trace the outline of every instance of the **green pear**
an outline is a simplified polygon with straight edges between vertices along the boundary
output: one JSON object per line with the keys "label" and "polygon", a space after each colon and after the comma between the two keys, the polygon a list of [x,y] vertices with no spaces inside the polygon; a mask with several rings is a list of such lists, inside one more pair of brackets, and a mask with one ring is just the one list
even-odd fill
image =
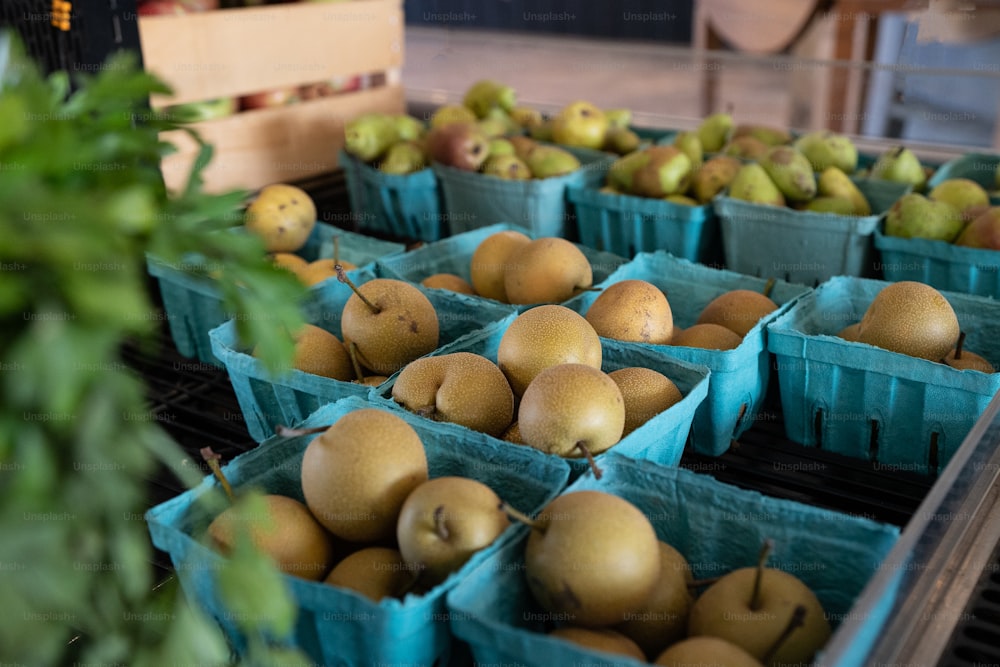
{"label": "green pear", "polygon": [[531,138],[540,141],[550,142],[554,140],[553,135],[553,119],[546,119],[541,123],[529,128],[529,134]]}
{"label": "green pear", "polygon": [[432,114],[429,120],[429,125],[432,129],[454,123],[474,123],[479,119],[472,110],[463,105],[451,104],[438,107]]}
{"label": "green pear", "polygon": [[954,242],[956,245],[974,248],[982,248],[994,250],[1000,250],[1000,207],[991,207],[970,222]]}
{"label": "green pear", "polygon": [[698,206],[701,204],[696,200],[683,194],[672,194],[664,197],[664,201],[668,201],[674,203],[687,206]]}
{"label": "green pear", "polygon": [[866,216],[871,215],[871,208],[867,199],[857,186],[845,172],[835,166],[830,166],[823,170],[817,180],[817,195],[821,197],[832,197],[846,199],[853,203],[853,215]]}
{"label": "green pear", "polygon": [[608,121],[608,125],[609,129],[614,128],[628,129],[632,121],[632,114],[631,109],[619,108],[607,109],[603,111]]}
{"label": "green pear", "polygon": [[497,137],[490,140],[489,144],[488,153],[489,157],[504,155],[515,155],[516,153],[513,142],[512,144],[507,138]]}
{"label": "green pear", "polygon": [[734,127],[734,120],[731,114],[725,113],[717,113],[709,116],[703,120],[695,130],[705,152],[713,153],[719,151],[730,140]]}
{"label": "green pear", "polygon": [[761,165],[757,163],[752,163],[741,166],[729,186],[728,197],[765,205],[784,206],[786,202],[784,196]]}
{"label": "green pear", "polygon": [[738,159],[728,156],[720,155],[709,159],[693,172],[689,192],[699,203],[707,203],[716,195],[727,187],[735,177],[742,164]]}
{"label": "green pear", "polygon": [[810,199],[816,195],[817,187],[816,178],[809,160],[798,150],[790,146],[777,146],[772,148],[760,162],[761,165],[787,200],[805,201]]}
{"label": "green pear", "polygon": [[515,155],[490,155],[483,164],[480,170],[483,173],[499,178],[509,180],[527,180],[533,177],[530,167],[522,160]]}
{"label": "green pear", "polygon": [[519,125],[523,129],[530,129],[543,123],[544,119],[542,113],[537,109],[525,106],[514,106],[508,112],[513,121]]}
{"label": "green pear", "polygon": [[427,160],[422,145],[414,141],[400,141],[389,147],[378,167],[383,173],[401,175],[409,174],[421,170],[427,166]]}
{"label": "green pear", "polygon": [[743,136],[732,139],[722,150],[723,154],[739,158],[756,161],[762,159],[767,153],[771,147],[767,144],[752,136]]}
{"label": "green pear", "polygon": [[603,149],[621,155],[625,155],[640,148],[641,140],[638,134],[628,128],[610,127],[606,133]]}
{"label": "green pear", "polygon": [[579,169],[581,165],[578,159],[571,153],[556,146],[538,145],[525,156],[524,160],[534,178],[543,179],[568,174]]}
{"label": "green pear", "polygon": [[985,189],[975,181],[965,178],[951,178],[938,183],[928,194],[929,198],[936,201],[945,201],[956,207],[963,215],[966,220],[973,219],[975,212],[982,212],[978,209],[990,206],[989,195]]}
{"label": "green pear", "polygon": [[926,184],[927,175],[917,156],[909,149],[903,146],[897,146],[887,151],[879,157],[871,169],[871,177],[877,179],[912,185],[915,190],[922,190]]}
{"label": "green pear", "polygon": [[810,200],[804,204],[801,210],[806,210],[821,213],[828,213],[840,215],[856,215],[854,205],[852,201],[843,197],[827,196],[819,196]]}
{"label": "green pear", "polygon": [[849,137],[829,131],[818,131],[808,133],[798,138],[793,145],[804,154],[812,165],[815,172],[821,172],[830,166],[835,166],[848,175],[857,169],[858,155],[857,148]]}
{"label": "green pear", "polygon": [[468,88],[463,98],[463,105],[473,111],[477,118],[485,118],[492,109],[499,109],[507,112],[517,104],[516,93],[511,87],[489,79],[483,79],[475,82]]}
{"label": "green pear", "polygon": [[675,146],[653,146],[644,150],[650,155],[649,161],[634,172],[632,180],[632,192],[641,196],[661,198],[671,194],[683,193],[688,187],[693,169],[690,158]]}
{"label": "green pear", "polygon": [[586,101],[575,101],[562,109],[553,119],[552,132],[552,137],[555,142],[564,145],[598,149],[603,146],[608,126],[608,121],[602,110],[591,103]]}
{"label": "green pear", "polygon": [[533,149],[539,145],[539,142],[529,137],[521,135],[514,135],[509,137],[505,137],[504,140],[510,143],[513,148],[514,154],[524,160]]}
{"label": "green pear", "polygon": [[386,150],[398,140],[398,135],[395,122],[392,117],[385,114],[372,112],[364,114],[348,122],[345,126],[345,150],[363,161],[370,162],[382,155]]}
{"label": "green pear", "polygon": [[704,162],[704,152],[703,147],[697,133],[692,131],[683,131],[676,134],[673,144],[688,156],[692,164],[692,167],[696,169]]}
{"label": "green pear", "polygon": [[742,124],[735,127],[732,136],[733,139],[744,136],[751,136],[770,146],[786,145],[792,143],[792,136],[787,130],[763,125],[753,124]]}
{"label": "green pear", "polygon": [[887,236],[930,239],[951,242],[962,232],[964,225],[960,211],[949,203],[941,201],[934,201],[919,193],[908,193],[895,202],[887,213],[885,225],[885,232]]}
{"label": "green pear", "polygon": [[632,193],[632,184],[635,171],[649,162],[651,155],[645,151],[634,151],[614,161],[609,168],[605,184],[623,193]]}
{"label": "green pear", "polygon": [[403,140],[414,141],[420,139],[424,134],[426,129],[422,122],[416,118],[405,114],[398,114],[391,117],[394,124],[397,136],[399,140]]}

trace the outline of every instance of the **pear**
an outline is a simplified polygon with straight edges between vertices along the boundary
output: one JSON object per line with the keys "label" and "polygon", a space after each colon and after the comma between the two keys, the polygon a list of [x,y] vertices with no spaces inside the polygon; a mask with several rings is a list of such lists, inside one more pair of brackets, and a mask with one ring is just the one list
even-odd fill
{"label": "pear", "polygon": [[[801,580],[789,573],[765,566],[771,544],[766,544],[756,567],[741,568],[728,573],[709,586],[694,603],[690,611],[688,626],[688,635],[719,637],[739,646],[762,663],[773,666],[785,664],[809,664],[816,652],[824,646],[832,633],[823,608],[816,596]],[[801,624],[795,627],[794,619],[800,614]]]}
{"label": "pear", "polygon": [[881,289],[863,315],[858,328],[858,341],[896,352],[933,361],[940,361],[951,351],[960,334],[960,327],[952,306],[938,290],[926,284],[914,281],[894,282]]}
{"label": "pear", "polygon": [[470,260],[470,280],[477,295],[507,303],[508,299],[506,292],[504,276],[509,265],[509,256],[514,250],[531,242],[530,238],[521,232],[510,230],[505,230],[490,235],[478,245]]}
{"label": "pear", "polygon": [[652,369],[641,367],[626,367],[607,373],[618,387],[624,401],[625,411],[625,423],[622,434],[623,438],[652,418],[681,401],[683,396],[673,381],[661,373]]}
{"label": "pear", "polygon": [[661,198],[671,194],[682,193],[688,188],[694,165],[688,155],[675,146],[652,146],[644,150],[650,157],[648,161],[632,174],[631,192],[641,196]]}
{"label": "pear", "polygon": [[855,208],[853,202],[848,199],[840,197],[824,196],[820,196],[812,199],[802,205],[798,210],[804,210],[814,212],[850,216],[855,215]]}
{"label": "pear", "polygon": [[530,107],[521,105],[517,105],[508,110],[511,118],[522,128],[528,130],[541,125],[544,121],[542,113],[537,109]]}
{"label": "pear", "polygon": [[325,579],[324,583],[357,592],[374,602],[378,602],[386,598],[401,598],[417,574],[416,569],[407,564],[398,550],[386,547],[366,547],[354,552],[346,557],[333,568]]}
{"label": "pear", "polygon": [[858,342],[858,334],[860,323],[858,322],[846,326],[835,335],[849,342]]}
{"label": "pear", "polygon": [[600,338],[586,319],[575,311],[560,305],[543,305],[526,310],[515,318],[504,333],[499,343],[497,357],[499,367],[507,378],[515,395],[520,397],[532,381],[544,369],[564,363],[583,363],[600,370],[602,362],[602,351]]}
{"label": "pear", "polygon": [[502,112],[499,112],[478,120],[476,126],[480,131],[484,135],[490,140],[502,138],[511,133],[520,130],[513,121]]}
{"label": "pear", "polygon": [[540,145],[539,142],[529,137],[518,135],[514,135],[509,137],[505,137],[504,141],[508,142],[513,148],[514,154],[524,160],[530,152]]}
{"label": "pear", "polygon": [[616,630],[635,641],[647,657],[659,656],[666,647],[685,638],[689,612],[694,600],[692,592],[693,576],[690,566],[682,554],[666,542],[660,541],[660,572],[657,583],[649,597],[639,608],[629,614],[625,622],[615,626]]}
{"label": "pear", "polygon": [[638,134],[629,128],[610,127],[605,135],[605,141],[602,149],[608,151],[621,155],[625,155],[639,149],[641,145],[642,141]]}
{"label": "pear", "polygon": [[778,308],[777,304],[764,293],[746,289],[735,289],[723,293],[713,299],[703,308],[697,320],[696,324],[717,324],[728,328],[741,337],[745,336],[761,319]]}
{"label": "pear", "polygon": [[796,149],[790,146],[776,146],[770,150],[759,163],[787,200],[802,201],[808,200],[815,196],[817,191],[817,185],[812,166],[807,158]]}
{"label": "pear", "polygon": [[894,203],[886,215],[885,232],[888,236],[929,239],[953,242],[963,230],[965,225],[959,210],[946,201],[934,201],[919,193],[910,193],[903,196]]}
{"label": "pear", "polygon": [[[315,325],[306,324],[294,335],[295,345],[292,367],[307,373],[344,381],[353,380],[354,373],[348,353],[342,342],[332,333]],[[253,356],[258,356],[255,348]]]}
{"label": "pear", "polygon": [[1000,207],[991,207],[973,219],[963,230],[954,241],[955,245],[973,248],[978,248],[994,250],[1000,250]]}
{"label": "pear", "polygon": [[618,129],[627,129],[631,126],[633,115],[631,109],[621,108],[615,108],[611,109],[605,109],[604,113],[607,120],[609,129],[615,128]]}
{"label": "pear", "polygon": [[270,494],[263,496],[265,512],[262,516],[245,514],[235,507],[229,507],[214,518],[208,527],[207,534],[214,548],[227,556],[232,550],[240,530],[248,529],[250,539],[257,549],[272,559],[282,572],[313,581],[321,581],[333,565],[335,554],[335,540],[312,514],[307,506],[295,499],[280,495]]}
{"label": "pear", "polygon": [[532,595],[546,611],[560,615],[574,625],[586,627],[603,627],[623,622],[629,613],[640,607],[649,597],[656,585],[660,571],[660,553],[656,534],[648,518],[634,505],[625,499],[602,491],[585,490],[562,494],[547,504],[534,520],[512,512],[512,517],[527,523],[531,526],[524,552],[526,582]]}
{"label": "pear", "polygon": [[689,159],[694,170],[702,165],[704,161],[704,150],[698,135],[696,131],[681,131],[674,138],[673,145],[681,150]]}
{"label": "pear", "polygon": [[421,584],[428,586],[441,583],[460,568],[477,552],[493,543],[510,524],[500,499],[492,488],[477,480],[456,476],[442,476],[424,482],[411,491],[400,511],[396,531],[396,537],[400,552],[407,563],[421,571]]}
{"label": "pear", "polygon": [[729,156],[748,160],[757,161],[763,158],[769,151],[772,146],[752,136],[742,136],[732,139],[722,150],[722,154]]}
{"label": "pear", "polygon": [[630,153],[616,160],[610,165],[606,179],[607,185],[611,186],[624,193],[633,193],[633,181],[635,172],[649,162],[652,154],[644,150]]}
{"label": "pear", "polygon": [[729,186],[728,193],[729,197],[758,204],[764,204],[776,206],[785,206],[784,196],[761,165],[757,163],[751,163],[741,166]]}
{"label": "pear", "polygon": [[994,373],[997,369],[986,359],[980,355],[963,349],[966,333],[961,332],[955,348],[949,352],[942,361],[947,365],[960,370],[974,370],[987,373]]}
{"label": "pear", "polygon": [[590,650],[625,656],[645,663],[645,655],[641,649],[635,642],[619,632],[608,628],[586,628],[571,626],[563,626],[549,631],[548,636],[560,639]]}
{"label": "pear", "polygon": [[710,153],[718,152],[730,140],[734,127],[734,119],[730,113],[715,113],[705,118],[697,127],[696,132],[701,143],[703,151]]}
{"label": "pear", "polygon": [[426,277],[420,281],[421,285],[428,288],[443,289],[458,293],[476,295],[473,288],[463,277],[450,273],[437,273]]}
{"label": "pear", "polygon": [[786,129],[757,124],[740,124],[735,127],[732,134],[732,139],[747,136],[753,137],[770,146],[777,146],[790,144],[793,139],[791,135]]}
{"label": "pear", "polygon": [[307,286],[314,286],[326,280],[337,277],[336,267],[339,263],[343,271],[349,271],[357,268],[357,266],[350,262],[337,260],[332,258],[320,258],[308,263],[306,267],[302,269],[298,272],[298,276],[301,282]]}
{"label": "pear", "polygon": [[481,168],[482,173],[499,178],[507,180],[528,180],[532,178],[532,171],[526,163],[515,155],[490,155],[485,161]]}
{"label": "pear", "polygon": [[707,203],[731,184],[743,164],[735,158],[727,156],[715,156],[705,162],[693,172],[688,192],[700,203]]}
{"label": "pear", "polygon": [[422,145],[414,141],[401,141],[394,144],[388,148],[378,165],[380,171],[387,174],[404,175],[416,172],[426,167],[426,157]]}
{"label": "pear", "polygon": [[428,479],[427,459],[421,439],[414,429],[400,417],[383,410],[372,408],[361,408],[345,414],[308,444],[303,455],[301,473],[301,483],[307,506],[318,521],[336,536],[355,542],[371,542],[394,537],[400,508],[412,490]]}
{"label": "pear", "polygon": [[431,129],[437,128],[456,123],[465,124],[474,124],[478,119],[475,113],[465,105],[453,104],[439,106],[432,114],[429,120],[429,125]]}
{"label": "pear", "polygon": [[506,377],[496,364],[483,356],[467,352],[454,353],[424,357],[410,362],[399,372],[392,389],[392,398],[408,409],[431,419],[455,423],[499,438],[514,418],[514,397]]}
{"label": "pear", "polygon": [[262,239],[267,253],[293,252],[302,248],[315,226],[317,219],[317,212],[315,204],[310,195],[300,188],[285,184],[270,184],[261,189],[246,209],[244,225],[246,230]]}
{"label": "pear", "polygon": [[515,90],[511,87],[493,80],[483,79],[475,82],[467,89],[463,98],[463,105],[473,111],[478,118],[485,118],[493,110],[498,109],[507,112],[514,108],[518,102]]}
{"label": "pear", "polygon": [[406,114],[395,114],[390,117],[393,124],[398,141],[416,141],[423,137],[426,131],[424,124],[418,119]]}
{"label": "pear", "polygon": [[852,215],[867,216],[872,213],[870,205],[867,199],[857,186],[844,171],[835,166],[830,166],[823,170],[817,180],[817,195],[821,197],[846,199],[852,203]]}
{"label": "pear", "polygon": [[610,448],[621,439],[625,424],[625,403],[617,384],[602,371],[588,364],[566,363],[544,369],[535,376],[524,391],[518,408],[517,419],[521,436],[526,444],[543,452],[563,457],[578,458],[598,454]]}
{"label": "pear", "polygon": [[529,128],[529,136],[534,140],[548,142],[554,141],[553,134],[553,119],[550,118],[545,120],[541,123]]}
{"label": "pear", "polygon": [[569,174],[579,169],[581,164],[578,158],[571,153],[556,146],[549,146],[539,145],[534,148],[524,157],[524,161],[527,165],[533,177],[539,179],[549,178]]}
{"label": "pear", "polygon": [[402,280],[378,278],[357,287],[351,285],[355,293],[347,300],[342,311],[341,328],[345,345],[356,345],[358,359],[367,368],[379,374],[388,375],[394,373],[411,361],[436,349],[439,341],[439,323],[433,303],[416,287]]}
{"label": "pear", "polygon": [[743,649],[729,641],[717,637],[705,636],[697,636],[680,640],[667,648],[658,656],[653,664],[663,667],[722,667],[765,667],[762,663]]}
{"label": "pear", "polygon": [[475,124],[463,123],[453,123],[437,127],[432,127],[425,138],[425,145],[428,157],[433,161],[459,169],[476,172],[487,158],[489,153],[489,139]]}
{"label": "pear", "polygon": [[922,190],[926,183],[927,175],[917,156],[909,149],[903,146],[895,146],[879,156],[871,169],[870,176],[873,178],[911,185],[916,190]]}
{"label": "pear", "polygon": [[668,344],[673,334],[673,318],[671,309],[666,297],[661,290],[648,281],[633,279],[614,283],[605,288],[589,308],[585,316],[599,336],[625,341],[658,344]]}
{"label": "pear", "polygon": [[566,301],[582,291],[591,287],[593,282],[592,268],[589,261],[580,249],[568,240],[557,237],[542,237],[515,248],[508,256],[508,264],[504,274],[504,287],[508,302],[515,304],[553,303]]}
{"label": "pear", "polygon": [[603,146],[608,126],[608,121],[603,111],[592,103],[585,101],[579,100],[564,106],[552,120],[552,139],[559,144],[595,149],[599,149]]}
{"label": "pear", "polygon": [[508,442],[521,445],[525,444],[520,434],[519,426],[516,420],[504,431],[501,439]]}
{"label": "pear", "polygon": [[687,347],[693,347],[705,349],[724,350],[734,349],[742,343],[742,338],[730,329],[718,324],[696,324],[682,330],[676,330],[670,344],[674,346]]}
{"label": "pear", "polygon": [[286,252],[278,252],[271,255],[271,261],[277,267],[288,271],[294,275],[298,275],[308,266],[309,262],[300,256]]}
{"label": "pear", "polygon": [[964,220],[972,220],[972,213],[990,205],[989,195],[983,187],[973,180],[965,178],[951,178],[942,181],[932,188],[928,195],[931,200],[947,202],[956,208],[962,215]]}
{"label": "pear", "polygon": [[491,138],[489,142],[488,153],[488,158],[504,155],[516,155],[514,145],[508,138],[502,137]]}
{"label": "pear", "polygon": [[344,127],[344,145],[345,151],[363,161],[370,162],[382,155],[393,144],[399,140],[399,136],[396,122],[390,115],[376,112],[369,112],[361,115],[347,122]]}
{"label": "pear", "polygon": [[685,195],[676,194],[672,194],[663,198],[664,201],[671,202],[679,205],[695,207],[701,205],[698,201]]}
{"label": "pear", "polygon": [[858,157],[858,151],[852,140],[845,135],[829,131],[816,131],[802,135],[793,144],[811,163],[815,172],[822,172],[829,167],[836,167],[846,174],[851,174],[857,169]]}

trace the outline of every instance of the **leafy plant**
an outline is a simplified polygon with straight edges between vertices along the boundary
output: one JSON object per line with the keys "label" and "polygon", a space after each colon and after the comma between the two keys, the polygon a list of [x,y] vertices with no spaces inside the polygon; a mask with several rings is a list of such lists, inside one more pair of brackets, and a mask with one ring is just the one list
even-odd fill
{"label": "leafy plant", "polygon": [[[240,225],[247,192],[204,193],[200,174],[213,152],[205,144],[183,192],[167,193],[158,170],[159,160],[173,148],[160,140],[160,132],[178,127],[146,107],[151,93],[170,93],[166,85],[140,68],[131,53],[112,56],[96,74],[84,77],[71,95],[66,74],[43,76],[13,35],[0,33],[0,602],[0,649],[6,662],[29,665],[68,664],[73,659],[85,664],[206,665],[229,664],[229,651],[219,631],[169,586],[153,591],[150,544],[142,515],[148,509],[145,480],[163,460],[187,483],[201,481],[176,463],[184,454],[147,411],[142,381],[122,363],[121,348],[125,341],[149,341],[161,321],[146,289],[146,253],[216,278],[244,336],[260,342],[265,362],[274,367],[290,362],[293,344],[288,333],[302,322],[298,306],[304,290],[292,277],[271,267],[258,238],[231,231]],[[298,664],[304,657],[261,638],[287,635],[294,623],[294,608],[275,568],[250,547],[239,550],[220,570],[229,607],[240,610],[241,628],[252,639],[244,660],[253,664]]]}

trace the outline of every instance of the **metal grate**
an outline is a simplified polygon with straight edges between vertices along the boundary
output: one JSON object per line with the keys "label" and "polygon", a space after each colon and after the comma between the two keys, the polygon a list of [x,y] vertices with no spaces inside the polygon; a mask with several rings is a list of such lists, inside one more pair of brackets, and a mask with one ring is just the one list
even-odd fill
{"label": "metal grate", "polygon": [[939,667],[992,667],[1000,665],[1000,545],[998,545],[984,571],[965,608],[959,617],[959,623],[939,663]]}

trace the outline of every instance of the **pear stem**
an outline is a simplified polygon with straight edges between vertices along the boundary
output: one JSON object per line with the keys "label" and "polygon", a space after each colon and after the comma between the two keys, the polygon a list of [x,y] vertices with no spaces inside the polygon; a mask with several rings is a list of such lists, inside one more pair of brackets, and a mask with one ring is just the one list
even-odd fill
{"label": "pear stem", "polygon": [[762,658],[761,663],[765,665],[770,664],[781,647],[796,629],[804,625],[804,619],[807,611],[804,605],[801,604],[796,606],[785,628]]}
{"label": "pear stem", "polygon": [[769,277],[762,291],[762,293],[765,297],[769,297],[776,283],[776,279],[773,277]]}
{"label": "pear stem", "polygon": [[441,540],[449,540],[450,533],[445,522],[445,507],[442,505],[435,508],[433,518],[434,516],[434,522],[435,532]]}
{"label": "pear stem", "polygon": [[339,265],[339,235],[333,237],[333,259],[335,265]]}
{"label": "pear stem", "polygon": [[351,362],[358,381],[361,382],[364,380],[364,375],[357,354],[357,345],[352,339],[348,346],[348,351]]}
{"label": "pear stem", "polygon": [[773,541],[767,538],[763,544],[758,557],[757,570],[752,591],[750,602],[750,610],[757,611],[761,605],[760,594],[763,575],[767,561],[773,548]]}
{"label": "pear stem", "polygon": [[690,589],[696,589],[713,584],[718,581],[722,577],[709,577],[711,578],[697,579],[687,583],[687,587]]}
{"label": "pear stem", "polygon": [[211,447],[203,447],[200,451],[202,457],[208,464],[214,475],[219,481],[226,495],[231,503],[235,501],[234,494],[230,484],[224,474],[219,463],[221,456],[213,451]]}
{"label": "pear stem", "polygon": [[545,528],[544,526],[528,516],[514,508],[505,502],[501,502],[498,507],[511,518],[532,528],[533,529],[544,532]]}
{"label": "pear stem", "polygon": [[381,308],[378,307],[361,294],[356,285],[347,277],[346,273],[341,265],[338,263],[333,266],[339,281],[348,285],[361,301],[367,305],[373,313],[377,315],[381,312]]}
{"label": "pear stem", "polygon": [[961,330],[956,344],[956,350],[954,356],[954,360],[960,360],[963,349],[964,341],[966,337],[966,332],[962,331]]}
{"label": "pear stem", "polygon": [[600,480],[602,478],[603,472],[597,464],[592,454],[582,440],[576,443],[575,448],[580,450],[586,458],[596,480]]}
{"label": "pear stem", "polygon": [[300,429],[291,428],[283,425],[277,425],[275,428],[276,435],[284,437],[296,437],[324,432],[329,429],[329,426],[316,427]]}

